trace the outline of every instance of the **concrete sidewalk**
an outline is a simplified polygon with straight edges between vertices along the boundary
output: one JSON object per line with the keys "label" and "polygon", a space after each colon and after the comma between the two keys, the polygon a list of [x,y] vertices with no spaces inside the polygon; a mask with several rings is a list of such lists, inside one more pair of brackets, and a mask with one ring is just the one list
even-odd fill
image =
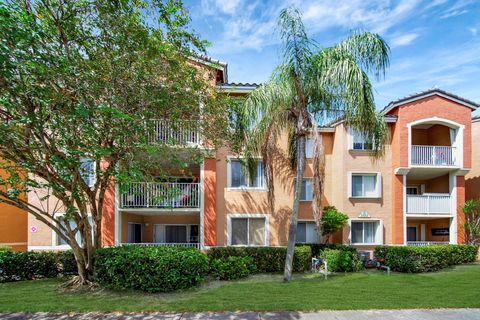
{"label": "concrete sidewalk", "polygon": [[199,319],[208,319],[221,320],[226,319],[259,320],[281,319],[292,320],[382,320],[480,320],[480,309],[435,309],[431,310],[371,310],[337,311],[301,312],[237,312],[171,313],[107,313],[74,313],[68,314],[38,313],[0,313],[0,319],[14,320],[27,319],[41,320],[64,319],[84,320],[91,319],[114,320],[139,320],[162,319],[174,320]]}

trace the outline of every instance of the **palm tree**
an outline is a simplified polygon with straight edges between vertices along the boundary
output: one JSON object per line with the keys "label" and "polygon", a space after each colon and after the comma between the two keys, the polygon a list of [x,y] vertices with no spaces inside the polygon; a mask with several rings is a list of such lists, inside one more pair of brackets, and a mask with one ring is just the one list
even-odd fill
{"label": "palm tree", "polygon": [[270,207],[273,211],[274,197],[272,151],[275,147],[279,134],[286,131],[290,132],[289,145],[291,165],[296,174],[294,198],[288,236],[288,246],[285,264],[284,281],[291,281],[293,258],[296,234],[298,210],[305,164],[305,147],[307,138],[311,136],[315,140],[313,161],[314,169],[314,198],[312,204],[318,232],[321,232],[320,217],[321,219],[324,169],[324,151],[322,137],[317,131],[317,127],[326,120],[342,116],[347,126],[359,131],[372,143],[375,155],[381,156],[387,135],[387,127],[382,117],[376,112],[369,73],[373,74],[378,78],[382,77],[389,64],[389,47],[379,35],[368,32],[356,32],[336,45],[325,48],[318,48],[307,36],[299,11],[295,8],[290,7],[282,10],[278,19],[278,27],[284,46],[283,61],[274,71],[269,80],[251,93],[245,101],[241,114],[236,119],[241,125],[237,126],[242,136],[242,152],[247,160],[245,165],[252,173],[255,156],[262,155],[268,189]]}

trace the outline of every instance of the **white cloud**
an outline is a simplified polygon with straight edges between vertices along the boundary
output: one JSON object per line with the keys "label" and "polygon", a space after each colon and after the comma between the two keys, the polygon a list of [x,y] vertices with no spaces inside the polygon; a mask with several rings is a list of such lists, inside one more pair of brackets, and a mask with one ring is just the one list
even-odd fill
{"label": "white cloud", "polygon": [[413,41],[419,37],[419,34],[415,33],[407,33],[409,34],[405,34],[392,37],[389,43],[392,48],[408,45],[412,43]]}
{"label": "white cloud", "polygon": [[478,32],[478,29],[473,27],[469,28],[468,29],[472,35],[473,36],[477,36]]}
{"label": "white cloud", "polygon": [[468,11],[469,10],[465,9],[467,7],[475,1],[476,0],[460,0],[453,2],[454,4],[450,7],[445,10],[440,17],[442,19],[446,19],[448,18],[458,16],[467,13]]}

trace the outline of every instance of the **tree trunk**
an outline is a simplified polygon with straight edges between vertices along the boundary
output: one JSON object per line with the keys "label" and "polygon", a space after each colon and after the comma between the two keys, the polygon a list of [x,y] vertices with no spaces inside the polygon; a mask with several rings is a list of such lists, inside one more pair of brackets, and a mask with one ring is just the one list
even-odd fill
{"label": "tree trunk", "polygon": [[73,253],[75,258],[78,271],[78,276],[73,278],[71,282],[68,285],[72,287],[78,287],[92,284],[94,281],[94,274],[93,251],[93,247],[90,245],[86,245],[85,244],[86,248],[81,248],[76,243],[73,245],[71,245]]}
{"label": "tree trunk", "polygon": [[297,159],[297,168],[295,186],[294,199],[291,218],[290,222],[288,238],[288,244],[284,272],[284,282],[290,282],[292,277],[293,261],[296,238],[296,232],[298,219],[299,199],[300,201],[302,183],[304,171],[305,161],[305,135],[301,134],[301,135],[297,137],[297,151],[296,155]]}

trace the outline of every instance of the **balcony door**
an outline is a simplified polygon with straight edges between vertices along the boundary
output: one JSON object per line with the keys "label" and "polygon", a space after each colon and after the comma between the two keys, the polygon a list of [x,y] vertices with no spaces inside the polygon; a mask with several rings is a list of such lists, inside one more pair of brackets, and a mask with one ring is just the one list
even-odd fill
{"label": "balcony door", "polygon": [[407,241],[417,241],[417,228],[415,227],[407,227]]}

